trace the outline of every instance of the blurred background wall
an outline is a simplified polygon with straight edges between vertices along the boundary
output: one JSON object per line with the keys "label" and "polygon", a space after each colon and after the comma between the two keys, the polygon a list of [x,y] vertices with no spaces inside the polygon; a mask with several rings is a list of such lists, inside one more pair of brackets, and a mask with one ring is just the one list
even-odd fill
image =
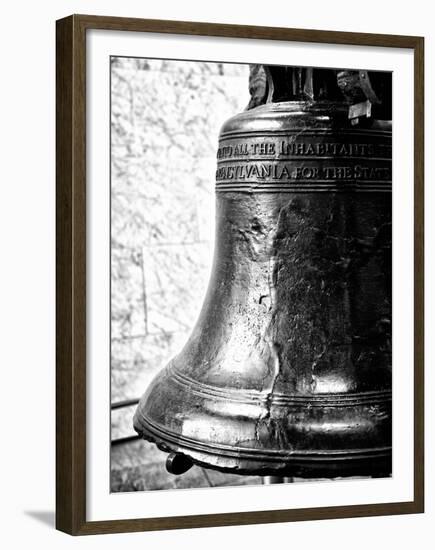
{"label": "blurred background wall", "polygon": [[148,442],[125,440],[133,435],[132,421],[135,405],[121,406],[140,397],[153,377],[184,344],[198,315],[208,281],[214,238],[214,189],[218,135],[224,121],[247,107],[249,100],[249,65],[244,65],[115,57],[111,61],[111,377],[112,425],[111,491],[147,490],[180,487],[197,487],[259,482],[258,478],[249,478],[207,471],[197,467],[178,477],[167,474],[164,464],[167,455]]}

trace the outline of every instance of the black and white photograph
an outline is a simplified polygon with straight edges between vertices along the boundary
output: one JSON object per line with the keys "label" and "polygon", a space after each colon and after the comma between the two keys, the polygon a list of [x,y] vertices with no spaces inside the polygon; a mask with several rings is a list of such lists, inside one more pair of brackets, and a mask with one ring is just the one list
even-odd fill
{"label": "black and white photograph", "polygon": [[356,67],[328,68],[110,56],[110,320],[111,430],[110,489],[111,493],[311,482],[343,482],[350,479],[376,479],[394,476],[392,468],[392,85],[392,73]]}
{"label": "black and white photograph", "polygon": [[435,277],[430,238],[435,232],[435,217],[425,207],[435,203],[435,125],[430,123],[435,93],[435,25],[425,1],[392,5],[372,0],[356,5],[337,0],[301,2],[163,0],[148,2],[74,0],[40,3],[17,0],[4,5],[2,110],[1,293],[2,332],[2,548],[28,550],[164,550],[268,550],[274,545],[305,550],[424,550],[432,547],[435,516],[434,430],[435,338],[431,338],[435,293],[426,290]]}

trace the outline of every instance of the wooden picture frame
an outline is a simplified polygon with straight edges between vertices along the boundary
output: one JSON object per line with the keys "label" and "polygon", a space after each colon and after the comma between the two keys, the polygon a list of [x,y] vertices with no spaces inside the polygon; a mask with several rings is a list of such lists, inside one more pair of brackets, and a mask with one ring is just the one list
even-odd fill
{"label": "wooden picture frame", "polygon": [[[57,21],[56,38],[56,118],[57,239],[56,284],[57,299],[56,442],[56,528],[74,535],[282,522],[397,514],[422,513],[424,508],[424,448],[423,293],[423,183],[424,163],[424,39],[419,37],[249,26],[78,15],[73,15]],[[414,499],[408,502],[400,502],[297,509],[269,510],[248,512],[100,521],[86,521],[86,218],[86,32],[91,29],[96,29],[252,39],[291,41],[313,43],[370,46],[412,49],[414,59],[414,263],[414,301],[415,305],[414,354]]]}

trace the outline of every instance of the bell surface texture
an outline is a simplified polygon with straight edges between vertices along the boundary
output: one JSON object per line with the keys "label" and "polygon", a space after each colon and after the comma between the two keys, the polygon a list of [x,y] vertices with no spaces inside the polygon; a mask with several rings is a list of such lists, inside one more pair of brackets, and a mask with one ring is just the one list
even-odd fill
{"label": "bell surface texture", "polygon": [[280,86],[269,80],[269,102],[230,118],[222,127],[217,156],[216,187],[216,245],[211,278],[200,316],[185,347],[155,378],[140,401],[133,420],[136,431],[166,452],[184,455],[188,461],[208,467],[240,474],[295,476],[309,478],[376,475],[388,476],[391,468],[391,122],[371,120],[367,123],[351,124],[349,104],[344,96],[323,99],[306,77],[304,90],[289,100],[273,102],[273,94]]}

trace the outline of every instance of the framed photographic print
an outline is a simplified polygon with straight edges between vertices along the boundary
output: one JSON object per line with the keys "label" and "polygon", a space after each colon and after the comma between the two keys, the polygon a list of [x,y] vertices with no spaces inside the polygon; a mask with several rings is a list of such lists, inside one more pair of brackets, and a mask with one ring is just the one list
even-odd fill
{"label": "framed photographic print", "polygon": [[73,535],[413,513],[423,512],[423,38],[415,37],[75,15],[57,21],[57,528]]}

